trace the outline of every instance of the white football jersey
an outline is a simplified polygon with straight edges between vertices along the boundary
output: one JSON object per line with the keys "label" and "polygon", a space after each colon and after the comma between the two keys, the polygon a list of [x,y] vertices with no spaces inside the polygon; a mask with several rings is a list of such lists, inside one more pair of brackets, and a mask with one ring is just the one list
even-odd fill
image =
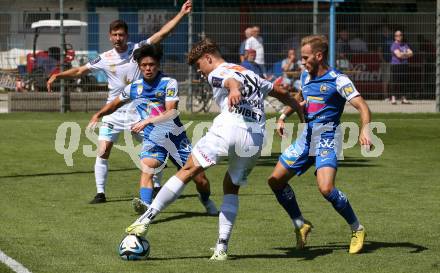
{"label": "white football jersey", "polygon": [[[222,63],[208,75],[208,79],[213,91],[213,98],[219,106],[221,110],[221,113],[214,122],[232,122],[244,128],[248,128],[257,124],[261,130],[261,132],[264,132],[265,124],[264,97],[273,89],[273,84],[270,82],[260,77],[252,71],[238,65],[231,63]],[[224,86],[225,81],[230,78],[232,78],[238,81],[242,84],[242,97],[239,103],[230,110],[228,106],[228,97],[229,91]]]}
{"label": "white football jersey", "polygon": [[109,91],[107,103],[115,99],[124,89],[127,85],[141,77],[141,73],[136,62],[133,59],[133,51],[145,44],[150,44],[149,38],[138,43],[127,42],[128,47],[126,51],[122,53],[118,53],[114,48],[101,54],[96,58],[86,64],[87,68],[92,71],[100,70],[104,71],[108,79],[108,87]]}

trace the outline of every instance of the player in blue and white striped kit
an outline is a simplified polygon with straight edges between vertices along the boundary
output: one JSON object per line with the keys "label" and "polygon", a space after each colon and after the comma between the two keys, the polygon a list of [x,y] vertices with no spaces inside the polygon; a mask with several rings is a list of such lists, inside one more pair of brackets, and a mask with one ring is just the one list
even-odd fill
{"label": "player in blue and white striped kit", "polygon": [[[143,132],[144,137],[142,150],[140,154],[142,169],[140,184],[140,197],[133,200],[134,210],[140,214],[144,213],[152,201],[153,183],[152,179],[154,174],[160,171],[165,165],[168,154],[179,170],[186,162],[191,153],[192,147],[177,113],[178,97],[178,88],[176,80],[165,75],[159,70],[160,62],[163,53],[161,47],[156,45],[145,45],[133,52],[133,58],[138,64],[143,77],[127,86],[117,98],[105,106],[92,117],[89,126],[93,126],[102,116],[109,114],[128,102],[133,101],[127,107],[136,110],[142,119],[131,127],[132,132],[137,133]],[[209,183],[204,173],[194,176],[200,199],[209,214],[214,215],[219,213],[210,197]]]}
{"label": "player in blue and white striped kit", "polygon": [[[294,192],[288,182],[294,175],[301,175],[310,167],[315,164],[318,188],[323,196],[332,204],[334,208],[346,221],[352,228],[352,236],[349,253],[359,253],[363,246],[365,235],[365,228],[361,225],[350,204],[345,194],[335,187],[335,180],[338,164],[337,159],[338,153],[341,149],[342,141],[338,126],[346,101],[355,107],[360,113],[362,126],[359,138],[360,144],[369,149],[371,142],[368,127],[371,118],[369,108],[349,78],[345,75],[327,65],[328,41],[324,36],[313,35],[303,38],[301,51],[302,63],[306,69],[301,76],[302,92],[304,99],[306,126],[301,136],[289,147],[284,151],[271,175],[268,180],[270,186],[280,204],[291,217],[295,230],[297,242],[297,249],[302,249],[312,228],[311,223],[304,219],[297,203]],[[294,111],[288,109],[281,116],[278,122],[280,128],[284,129],[284,118]]]}

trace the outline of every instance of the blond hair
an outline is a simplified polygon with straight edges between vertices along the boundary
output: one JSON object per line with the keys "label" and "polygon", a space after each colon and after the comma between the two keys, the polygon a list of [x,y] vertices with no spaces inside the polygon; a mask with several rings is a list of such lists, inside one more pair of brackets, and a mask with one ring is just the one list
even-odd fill
{"label": "blond hair", "polygon": [[311,48],[313,53],[321,52],[323,55],[324,60],[326,60],[328,55],[328,51],[329,45],[327,37],[323,35],[309,35],[311,36],[307,36],[302,39],[301,44],[302,47],[308,44]]}

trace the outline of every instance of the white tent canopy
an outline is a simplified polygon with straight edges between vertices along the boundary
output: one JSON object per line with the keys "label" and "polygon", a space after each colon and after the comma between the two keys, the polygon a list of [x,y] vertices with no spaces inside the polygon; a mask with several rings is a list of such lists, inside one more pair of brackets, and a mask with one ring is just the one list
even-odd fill
{"label": "white tent canopy", "polygon": [[[34,28],[49,27],[60,27],[60,20],[42,20],[32,23],[31,28],[36,29]],[[78,27],[85,26],[89,25],[85,22],[77,20],[63,20],[63,27]]]}

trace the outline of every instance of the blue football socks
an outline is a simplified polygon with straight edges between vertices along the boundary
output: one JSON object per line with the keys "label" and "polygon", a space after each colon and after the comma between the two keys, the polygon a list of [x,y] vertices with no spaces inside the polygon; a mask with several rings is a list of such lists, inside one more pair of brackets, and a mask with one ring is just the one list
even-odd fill
{"label": "blue football socks", "polygon": [[346,196],[340,191],[336,188],[333,188],[329,195],[325,196],[326,199],[332,204],[334,208],[346,221],[349,225],[352,225],[358,222],[357,218]]}
{"label": "blue football socks", "polygon": [[153,189],[151,188],[149,188],[141,187],[139,191],[141,200],[147,204],[150,205],[152,202]]}
{"label": "blue football socks", "polygon": [[294,191],[293,190],[289,184],[286,184],[286,185],[283,189],[279,190],[273,190],[274,193],[277,199],[280,204],[285,210],[288,213],[292,220],[299,218],[303,219],[302,218],[302,215],[295,197]]}

